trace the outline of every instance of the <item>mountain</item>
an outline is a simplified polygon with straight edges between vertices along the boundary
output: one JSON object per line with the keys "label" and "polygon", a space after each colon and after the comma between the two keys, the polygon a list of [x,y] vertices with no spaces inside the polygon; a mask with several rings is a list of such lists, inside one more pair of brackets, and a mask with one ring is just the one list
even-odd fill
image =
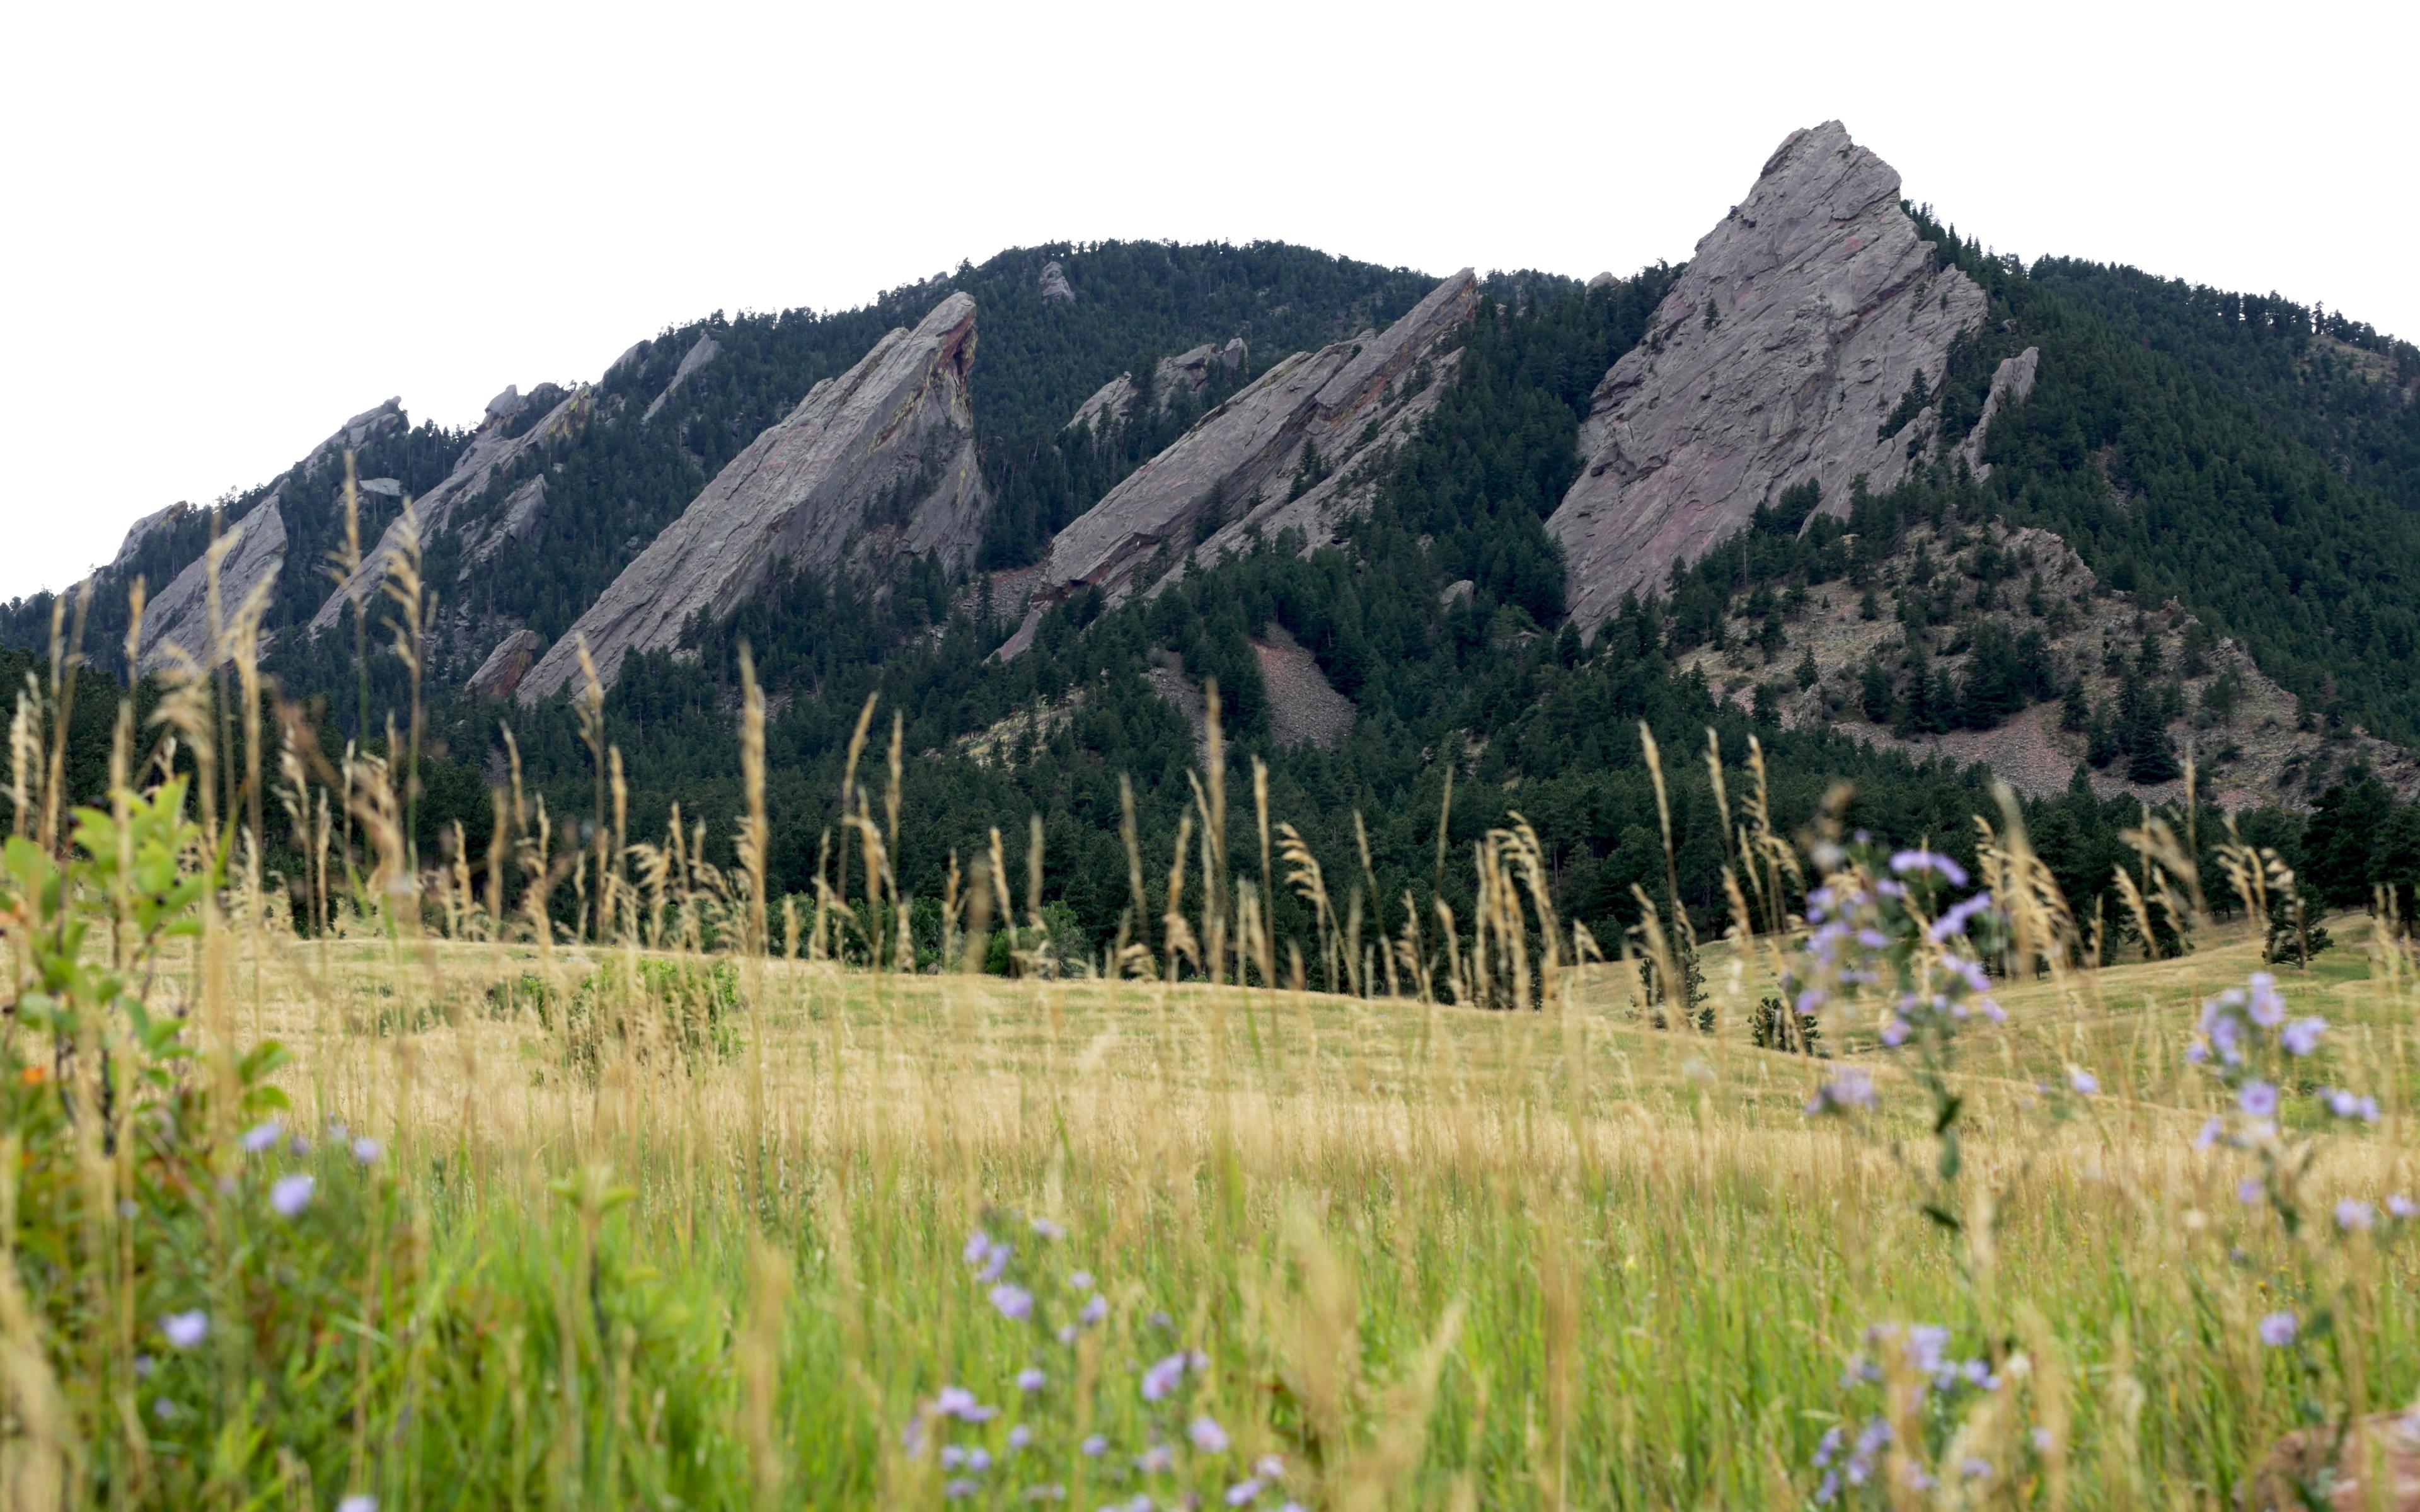
{"label": "mountain", "polygon": [[[1889,164],[1832,121],[1789,135],[1685,264],[1582,280],[1532,270],[1435,277],[1290,247],[1104,243],[1018,249],[890,290],[859,310],[711,316],[639,341],[594,379],[507,388],[469,431],[413,424],[394,403],[365,413],[268,485],[146,519],[97,578],[87,644],[116,644],[135,577],[155,586],[143,660],[209,655],[208,548],[218,533],[221,609],[260,594],[269,672],[340,741],[380,744],[384,710],[427,699],[423,841],[433,855],[455,822],[483,850],[506,709],[528,781],[582,812],[596,780],[570,709],[582,647],[607,687],[605,731],[625,753],[632,825],[737,809],[733,721],[742,654],[766,691],[776,884],[810,887],[865,699],[900,715],[910,828],[899,836],[902,886],[932,897],[949,865],[1045,816],[1047,889],[1097,942],[1126,908],[1123,776],[1143,834],[1164,842],[1187,807],[1215,681],[1233,760],[1266,762],[1273,807],[1327,856],[1368,850],[1372,901],[1436,892],[1467,918],[1466,885],[1437,873],[1438,813],[1450,777],[1450,846],[1522,814],[1553,857],[1558,903],[1610,940],[1667,875],[1638,724],[1695,749],[1709,726],[1733,766],[1760,741],[1784,825],[1807,824],[1837,779],[1854,782],[1856,823],[1962,845],[1995,776],[2019,787],[2083,893],[2101,888],[2142,803],[2181,802],[2183,759],[2253,833],[2298,856],[2308,814],[2326,835],[2399,833],[2376,814],[2411,812],[2420,726],[2420,352],[2342,315],[2078,261],[1995,259],[1904,194]],[[1667,755],[1682,903],[1718,917],[1725,839],[1708,773]],[[429,611],[415,686],[380,586],[415,536]],[[2320,866],[2339,901],[2404,865],[2384,841]],[[0,642],[46,647],[54,604],[44,595],[0,609]]]}

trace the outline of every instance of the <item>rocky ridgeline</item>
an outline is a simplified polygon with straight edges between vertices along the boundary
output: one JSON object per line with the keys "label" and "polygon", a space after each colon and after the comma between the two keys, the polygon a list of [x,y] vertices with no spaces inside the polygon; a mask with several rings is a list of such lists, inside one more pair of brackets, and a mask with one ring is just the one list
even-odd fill
{"label": "rocky ridgeline", "polygon": [[[209,561],[207,551],[187,563],[167,584],[148,594],[138,649],[138,665],[147,672],[173,661],[172,646],[202,663],[212,659],[218,629],[230,623],[252,593],[275,582],[286,562],[287,532],[283,512],[287,488],[333,457],[409,425],[398,398],[391,398],[383,404],[353,416],[271,485],[267,493],[227,528],[228,541],[219,565],[219,625],[212,625],[209,602]],[[181,501],[145,517],[131,527],[116,561],[101,574],[121,588],[132,586],[132,561],[152,532],[193,514],[195,506]],[[396,488],[392,479],[370,480]]]}
{"label": "rocky ridgeline", "polygon": [[[880,573],[906,558],[934,559],[953,572],[969,562],[983,536],[990,502],[977,466],[967,379],[974,350],[976,312],[973,299],[957,292],[943,300],[913,329],[893,329],[845,375],[818,382],[788,416],[755,438],[622,573],[512,690],[526,702],[578,685],[583,641],[600,678],[610,685],[631,652],[674,649],[690,615],[723,616],[767,584],[779,563],[810,573]],[[501,682],[503,646],[481,671]]]}
{"label": "rocky ridgeline", "polygon": [[1028,649],[1044,610],[1083,587],[1100,587],[1113,603],[1158,584],[1200,549],[1216,554],[1295,525],[1319,542],[1346,511],[1365,505],[1374,483],[1364,463],[1393,445],[1429,403],[1450,353],[1444,350],[1476,306],[1479,285],[1469,269],[1442,283],[1389,329],[1285,358],[1228,399],[1056,535],[1020,627],[997,654],[1007,660]]}
{"label": "rocky ridgeline", "polygon": [[[1220,346],[1204,344],[1176,356],[1160,358],[1154,368],[1153,402],[1155,410],[1165,413],[1181,399],[1200,398],[1218,374],[1242,370],[1249,355],[1246,344],[1238,336]],[[1063,428],[1072,431],[1113,425],[1130,415],[1138,393],[1131,371],[1110,379],[1083,402]]]}
{"label": "rocky ridgeline", "polygon": [[[1631,589],[1658,590],[1674,563],[1691,560],[1748,524],[1756,509],[1799,483],[1818,483],[1826,509],[1844,509],[1856,476],[1880,494],[1903,478],[1915,455],[1937,440],[1938,412],[1930,404],[1904,419],[1900,405],[1912,387],[1936,393],[1955,338],[1982,320],[1987,297],[1962,271],[1939,267],[1901,205],[1898,174],[1833,121],[1791,134],[1767,162],[1746,199],[1707,235],[1664,301],[1645,341],[1618,361],[1595,392],[1580,440],[1585,467],[1548,523],[1567,555],[1572,614],[1591,635]],[[1999,399],[2030,388],[2030,360],[1993,385]]]}
{"label": "rocky ridgeline", "polygon": [[[309,633],[315,636],[336,625],[348,604],[365,605],[376,598],[410,528],[416,528],[423,544],[452,529],[458,510],[481,497],[493,478],[526,455],[566,433],[584,412],[590,392],[584,384],[567,392],[545,384],[526,396],[511,386],[489,402],[480,425],[444,479],[414,501],[410,520],[399,515],[365,556],[357,570],[332,593],[309,622]],[[513,529],[526,532],[543,498],[542,486],[532,498],[516,494],[522,507],[522,519]],[[465,552],[466,562],[478,560],[503,542],[489,530]],[[531,408],[546,406],[536,423],[517,429],[516,424]]]}

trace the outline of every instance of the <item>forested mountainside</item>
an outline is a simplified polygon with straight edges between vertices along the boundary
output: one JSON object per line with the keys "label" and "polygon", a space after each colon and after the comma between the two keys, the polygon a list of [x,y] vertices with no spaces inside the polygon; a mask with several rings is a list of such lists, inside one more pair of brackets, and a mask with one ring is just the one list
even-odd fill
{"label": "forested mountainside", "polygon": [[[224,503],[219,526],[247,528],[221,566],[269,587],[267,669],[315,711],[329,744],[377,748],[411,692],[379,579],[404,496],[425,505],[425,854],[462,835],[483,856],[508,722],[528,779],[563,813],[587,813],[596,774],[566,694],[581,687],[570,632],[613,604],[690,591],[696,606],[614,654],[603,729],[626,759],[632,834],[737,810],[740,658],[768,689],[774,882],[805,891],[833,840],[845,753],[868,697],[905,751],[901,886],[924,900],[999,827],[1020,875],[1027,816],[1043,820],[1046,895],[1096,946],[1129,906],[1119,779],[1130,777],[1144,842],[1163,850],[1188,805],[1214,681],[1241,792],[1254,756],[1269,763],[1272,808],[1369,897],[1373,929],[1440,896],[1466,916],[1471,884],[1449,853],[1520,812],[1539,832],[1561,908],[1611,941],[1665,881],[1640,721],[1663,742],[1684,905],[1718,916],[1724,834],[1703,750],[1710,727],[1735,785],[1757,738],[1781,827],[1805,825],[1834,782],[1854,783],[1854,823],[1966,851],[1996,773],[2020,788],[2039,842],[2082,906],[2103,895],[2145,805],[2182,803],[2181,765],[2336,905],[2420,881],[2412,744],[2420,714],[2420,353],[2342,316],[2079,262],[1995,260],[1901,197],[1897,176],[1833,123],[1792,136],[1686,265],[1580,281],[1538,273],[1439,279],[1292,248],[1116,243],[1016,250],[841,314],[717,316],[637,345],[594,383],[505,393],[469,434],[413,425],[392,405],[356,418],[287,474]],[[187,581],[178,635],[194,635],[209,514],[184,509],[145,523],[99,579],[84,644],[115,668],[130,583]],[[343,594],[323,567],[343,543],[345,452],[353,453],[364,570]],[[40,597],[0,612],[6,642],[39,653],[54,609]],[[2224,832],[2214,808],[2191,826],[2206,848]]]}

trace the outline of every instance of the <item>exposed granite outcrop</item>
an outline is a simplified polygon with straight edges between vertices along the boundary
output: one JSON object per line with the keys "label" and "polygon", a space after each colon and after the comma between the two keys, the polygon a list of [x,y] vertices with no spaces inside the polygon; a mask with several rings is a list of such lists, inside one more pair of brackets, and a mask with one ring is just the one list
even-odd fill
{"label": "exposed granite outcrop", "polygon": [[511,697],[527,674],[544,643],[537,632],[525,627],[513,631],[498,643],[466,682],[471,693],[496,698]]}
{"label": "exposed granite outcrop", "polygon": [[1978,480],[1990,476],[1991,466],[1980,458],[1990,424],[2007,406],[2022,403],[2029,396],[2038,374],[2040,348],[2030,346],[2021,353],[2003,360],[1996,368],[1975,426],[1957,447],[1955,455],[1963,458]]}
{"label": "exposed granite outcrop", "polygon": [[[489,403],[488,418],[445,478],[414,502],[413,513],[424,543],[450,528],[458,508],[481,495],[497,471],[567,431],[586,405],[590,390],[584,384],[562,395],[538,422],[517,435],[508,434],[515,418],[543,389],[525,398],[511,387]],[[348,602],[366,603],[375,596],[402,539],[404,521],[399,516],[365,557],[358,570],[326,598],[308,625],[314,637],[335,625]]]}
{"label": "exposed granite outcrop", "polygon": [[274,491],[227,530],[234,538],[220,563],[218,590],[218,622],[214,626],[209,601],[209,557],[207,551],[188,564],[146,607],[138,655],[139,669],[147,672],[174,661],[170,646],[179,648],[200,665],[212,665],[232,648],[218,645],[218,632],[230,628],[245,598],[263,583],[272,580],[284,565],[287,539],[278,494]]}
{"label": "exposed granite outcrop", "polygon": [[1220,372],[1233,373],[1243,368],[1249,350],[1240,337],[1233,337],[1222,347],[1204,344],[1176,356],[1160,359],[1156,365],[1153,393],[1155,408],[1163,412],[1173,406],[1180,397],[1198,398]]}
{"label": "exposed granite outcrop", "polygon": [[721,617],[766,585],[780,562],[809,572],[882,574],[904,558],[933,559],[953,570],[966,563],[980,543],[990,502],[977,465],[967,378],[974,348],[976,309],[971,297],[954,292],[912,330],[893,329],[845,374],[818,383],[788,416],[758,436],[621,575],[522,680],[516,696],[529,702],[570,686],[578,676],[578,645],[584,640],[601,678],[610,683],[633,651],[671,649],[694,613]]}
{"label": "exposed granite outcrop", "polygon": [[702,332],[684,354],[668,384],[651,402],[642,416],[643,421],[652,421],[694,373],[713,361],[722,349],[710,333]]}
{"label": "exposed granite outcrop", "polygon": [[1076,301],[1076,294],[1066,278],[1063,266],[1055,259],[1046,263],[1040,272],[1038,284],[1041,298],[1047,302],[1071,303]]}
{"label": "exposed granite outcrop", "polygon": [[476,542],[466,545],[460,576],[466,578],[471,570],[508,544],[526,541],[536,531],[548,496],[547,477],[542,473],[526,480],[506,495],[495,520]]}
{"label": "exposed granite outcrop", "polygon": [[1819,483],[1825,510],[1845,510],[1855,477],[1881,493],[1903,478],[1914,454],[1934,441],[1938,412],[1930,405],[1884,434],[1912,385],[1937,393],[1953,339],[1983,318],[1987,297],[1962,271],[1940,267],[1900,204],[1899,175],[1833,121],[1791,134],[1766,163],[1745,200],[1707,235],[1660,306],[1649,336],[1618,362],[1596,390],[1579,441],[1586,465],[1548,524],[1567,554],[1572,615],[1591,635],[1630,590],[1659,590],[1674,563],[1693,559],[1747,524],[1757,508],[1802,482]]}
{"label": "exposed granite outcrop", "polygon": [[1097,390],[1079,406],[1063,429],[1070,430],[1092,427],[1100,423],[1113,424],[1125,417],[1130,410],[1135,397],[1135,389],[1131,373],[1122,373]]}
{"label": "exposed granite outcrop", "polygon": [[[1229,398],[1058,534],[1021,625],[996,655],[1005,661],[1027,649],[1046,609],[1083,587],[1100,587],[1115,602],[1180,572],[1190,549],[1204,561],[1290,527],[1303,529],[1311,545],[1327,538],[1336,520],[1367,502],[1376,469],[1361,465],[1394,444],[1451,368],[1450,344],[1478,303],[1479,284],[1470,270],[1445,280],[1388,330],[1285,358]],[[1303,469],[1308,448],[1316,448],[1322,475],[1308,479]],[[1429,383],[1413,381],[1425,363]]]}

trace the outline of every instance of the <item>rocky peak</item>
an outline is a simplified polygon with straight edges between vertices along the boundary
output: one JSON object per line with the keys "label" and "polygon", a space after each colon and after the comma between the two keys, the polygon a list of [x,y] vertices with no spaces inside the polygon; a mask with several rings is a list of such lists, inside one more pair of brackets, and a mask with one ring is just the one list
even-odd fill
{"label": "rocky peak", "polygon": [[1040,272],[1038,285],[1041,297],[1046,302],[1074,303],[1077,296],[1067,280],[1062,264],[1054,259],[1046,263]]}
{"label": "rocky peak", "polygon": [[990,503],[976,461],[968,378],[974,348],[976,304],[962,291],[943,299],[914,329],[893,329],[845,375],[817,383],[788,415],[758,436],[619,577],[520,682],[515,695],[529,702],[573,685],[579,676],[578,646],[584,640],[600,677],[610,684],[630,653],[674,648],[692,614],[721,618],[772,580],[778,563],[805,572],[881,577],[904,560],[932,558],[952,571],[965,563],[979,545]]}
{"label": "rocky peak", "polygon": [[[1250,535],[1300,527],[1313,546],[1327,539],[1334,522],[1368,503],[1376,470],[1360,466],[1394,445],[1428,404],[1455,354],[1445,350],[1477,305],[1479,285],[1470,270],[1445,280],[1389,329],[1286,358],[1230,397],[1057,535],[1019,630],[996,654],[1008,660],[1027,649],[1045,609],[1083,587],[1100,587],[1114,603],[1181,570],[1190,552],[1235,549]],[[1425,363],[1430,382],[1412,381]]]}
{"label": "rocky peak", "polygon": [[1954,339],[1982,320],[1987,297],[1959,270],[1940,267],[1901,205],[1898,173],[1833,122],[1792,132],[1768,161],[1745,200],[1707,235],[1660,306],[1648,338],[1617,363],[1596,390],[1579,440],[1586,466],[1548,524],[1566,552],[1573,616],[1592,635],[1628,590],[1658,590],[1674,562],[1691,560],[1748,523],[1756,509],[1799,483],[1819,484],[1825,510],[1844,510],[1856,477],[1879,493],[1897,484],[1936,438],[1938,412],[1929,402],[1904,420],[1901,401],[1937,393]]}
{"label": "rocky peak", "polygon": [[276,579],[285,563],[287,537],[278,493],[274,491],[225,532],[218,571],[216,620],[210,601],[210,554],[208,550],[186,565],[170,583],[147,603],[138,649],[138,666],[147,673],[175,660],[172,645],[203,666],[212,665],[234,650],[220,643],[221,634],[234,625],[247,597]]}

